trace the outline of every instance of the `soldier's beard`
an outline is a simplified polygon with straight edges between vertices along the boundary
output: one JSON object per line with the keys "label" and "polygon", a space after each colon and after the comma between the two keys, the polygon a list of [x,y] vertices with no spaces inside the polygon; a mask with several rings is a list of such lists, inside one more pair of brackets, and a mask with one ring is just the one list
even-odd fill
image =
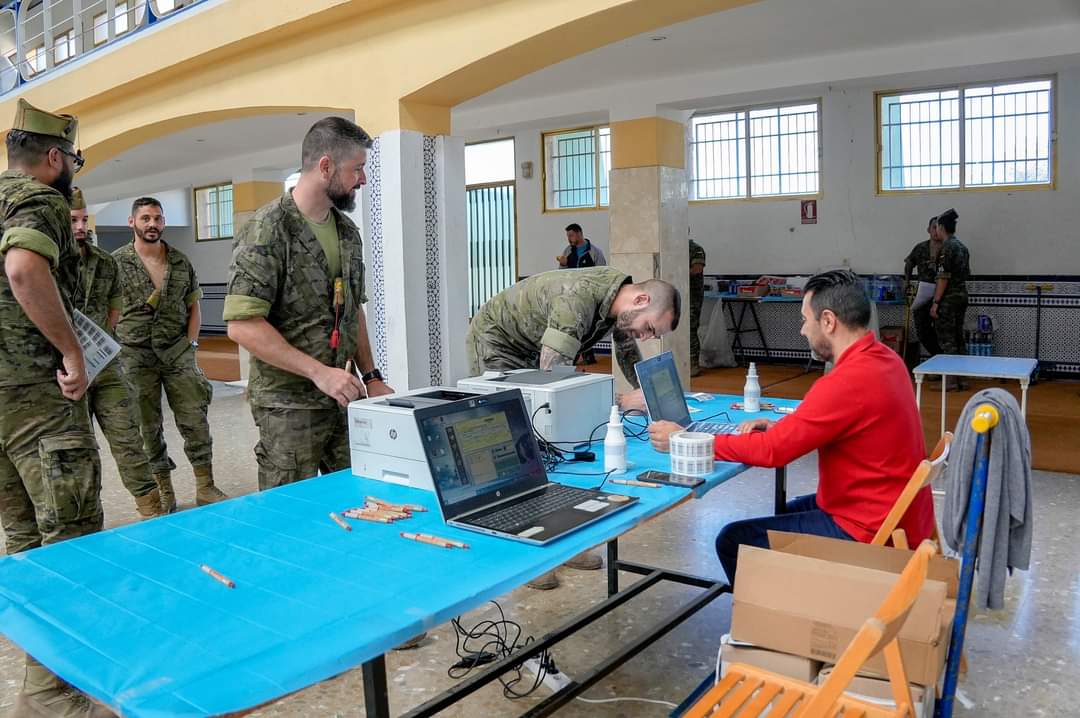
{"label": "soldier's beard", "polygon": [[351,186],[347,186],[339,181],[336,175],[327,191],[327,195],[331,202],[339,211],[346,212],[352,212],[355,208],[356,204],[355,197],[355,188]]}
{"label": "soldier's beard", "polygon": [[639,310],[623,311],[618,315],[615,328],[623,332],[628,332],[630,329],[635,319],[639,317],[647,309],[637,309]]}
{"label": "soldier's beard", "polygon": [[137,227],[134,228],[135,233],[139,238],[141,240],[148,243],[156,243],[161,239],[162,233],[155,229],[151,229],[141,230]]}
{"label": "soldier's beard", "polygon": [[69,203],[73,197],[73,187],[74,173],[65,166],[62,172],[51,185],[51,187],[61,193]]}

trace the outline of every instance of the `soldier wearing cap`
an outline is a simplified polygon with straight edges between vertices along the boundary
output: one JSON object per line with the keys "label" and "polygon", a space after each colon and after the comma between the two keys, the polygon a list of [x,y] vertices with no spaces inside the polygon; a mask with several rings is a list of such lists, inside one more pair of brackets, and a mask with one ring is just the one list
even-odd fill
{"label": "soldier wearing cap", "polygon": [[215,486],[212,469],[212,439],[207,417],[213,389],[195,360],[201,320],[199,304],[202,292],[190,259],[163,241],[165,219],[161,203],[153,197],[140,197],[133,202],[129,223],[134,232],[133,241],[112,253],[119,270],[121,294],[120,316],[116,332],[122,347],[121,360],[138,399],[143,442],[159,492],[163,511],[176,511],[176,498],[170,473],[177,467],[169,456],[164,436],[161,396],[164,391],[174,415],[176,425],[185,442],[184,449],[195,476],[195,501],[200,506],[229,498]]}
{"label": "soldier wearing cap", "polygon": [[[135,394],[124,373],[120,361],[114,361],[97,374],[87,393],[88,406],[91,416],[96,419],[110,446],[122,483],[134,498],[140,517],[149,518],[163,514],[159,490],[153,478],[140,435],[139,417]],[[118,320],[122,298],[117,263],[110,254],[95,245],[89,227],[85,200],[81,190],[74,187],[70,210],[72,233],[80,253],[80,280],[73,302],[76,308],[101,328],[112,333]]]}
{"label": "soldier wearing cap", "polygon": [[[75,117],[41,111],[20,98],[13,127],[6,137],[9,170],[0,174],[0,327],[0,498],[0,520],[6,536],[6,551],[10,554],[99,531],[103,526],[100,461],[84,397],[88,382],[83,353],[69,315],[79,273],[79,253],[72,238],[69,205],[74,175],[84,162],[74,146],[78,123]],[[112,714],[89,701],[28,655],[24,683],[15,707],[15,715],[104,716]]]}
{"label": "soldier wearing cap", "polygon": [[704,296],[704,271],[706,264],[706,254],[704,249],[691,238],[689,242],[689,258],[690,262],[689,271],[690,319],[690,342],[691,376],[697,376],[701,373],[699,361],[700,353],[700,341],[699,336],[700,320]]}

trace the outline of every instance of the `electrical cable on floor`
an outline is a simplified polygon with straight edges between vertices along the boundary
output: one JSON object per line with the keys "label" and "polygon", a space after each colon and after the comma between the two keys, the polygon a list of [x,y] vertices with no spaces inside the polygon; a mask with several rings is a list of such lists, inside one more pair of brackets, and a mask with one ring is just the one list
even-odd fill
{"label": "electrical cable on floor", "polygon": [[[459,617],[452,619],[451,624],[455,631],[455,651],[460,659],[448,668],[447,674],[450,678],[458,680],[466,677],[478,666],[503,660],[534,642],[534,638],[530,635],[521,641],[523,630],[520,624],[507,618],[500,604],[496,601],[490,601],[498,610],[500,619],[494,620],[489,619],[481,620],[470,629],[463,628]],[[550,660],[550,652],[544,651],[537,658],[540,668],[533,682],[523,693],[516,688],[525,680],[522,663],[510,669],[497,678],[503,687],[503,695],[510,700],[526,697],[536,691],[543,682]],[[514,677],[505,678],[506,674]]]}
{"label": "electrical cable on floor", "polygon": [[581,697],[577,697],[577,700],[587,703],[594,704],[603,704],[627,701],[647,703],[665,706],[674,709],[679,706],[674,703],[662,700],[633,697],[615,697],[607,699],[588,699]]}

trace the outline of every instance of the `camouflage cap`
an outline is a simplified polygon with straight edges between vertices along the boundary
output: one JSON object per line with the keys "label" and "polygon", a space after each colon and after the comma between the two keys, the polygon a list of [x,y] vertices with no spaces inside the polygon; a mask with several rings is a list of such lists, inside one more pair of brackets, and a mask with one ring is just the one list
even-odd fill
{"label": "camouflage cap", "polygon": [[16,115],[12,126],[12,130],[20,130],[37,134],[54,137],[64,140],[74,145],[78,127],[78,119],[71,115],[50,113],[33,106],[21,97],[18,101]]}
{"label": "camouflage cap", "polygon": [[87,206],[82,190],[77,187],[72,187],[72,196],[69,204],[71,210],[84,210]]}

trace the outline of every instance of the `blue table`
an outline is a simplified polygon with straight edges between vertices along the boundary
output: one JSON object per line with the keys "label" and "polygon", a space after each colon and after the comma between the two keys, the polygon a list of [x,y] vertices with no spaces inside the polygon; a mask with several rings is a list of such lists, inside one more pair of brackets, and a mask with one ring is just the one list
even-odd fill
{"label": "blue table", "polygon": [[[620,561],[616,539],[639,524],[692,498],[689,490],[671,487],[655,489],[607,484],[606,489],[639,496],[638,503],[543,548],[456,529],[443,524],[432,493],[338,473],[111,530],[0,559],[0,631],[74,686],[125,716],[186,716],[218,714],[253,708],[362,664],[368,716],[390,716],[383,654],[399,644],[559,566],[585,549],[607,543],[609,599],[536,643],[529,653],[535,654],[660,581],[675,581],[705,589],[699,596],[664,619],[658,633],[638,639],[579,681],[571,695],[551,695],[550,713],[728,589],[724,583]],[[351,533],[332,522],[327,513],[362,504],[366,495],[427,506],[429,511],[390,526],[351,520]],[[582,488],[599,485],[602,462],[575,465],[552,478]],[[667,468],[670,461],[643,442],[629,439],[628,456],[638,470]],[[402,539],[399,531],[429,532],[467,542],[472,548],[450,550]],[[411,714],[429,715],[473,690],[479,675]],[[722,464],[694,494],[700,496],[748,468],[743,465]],[[746,416],[726,408],[735,396],[701,404],[700,418],[725,409],[733,422]],[[617,586],[620,568],[647,577],[622,592]],[[232,590],[201,572],[205,563],[236,582]],[[777,472],[777,496],[781,498],[783,471]]]}
{"label": "blue table", "polygon": [[922,363],[913,370],[916,383],[917,405],[921,407],[921,392],[924,379],[927,374],[942,376],[941,423],[941,433],[944,434],[946,425],[946,380],[947,376],[1016,380],[1020,382],[1021,390],[1021,407],[1022,415],[1026,416],[1027,395],[1031,377],[1037,369],[1038,362],[1034,359],[1026,358],[995,357],[939,354]]}

